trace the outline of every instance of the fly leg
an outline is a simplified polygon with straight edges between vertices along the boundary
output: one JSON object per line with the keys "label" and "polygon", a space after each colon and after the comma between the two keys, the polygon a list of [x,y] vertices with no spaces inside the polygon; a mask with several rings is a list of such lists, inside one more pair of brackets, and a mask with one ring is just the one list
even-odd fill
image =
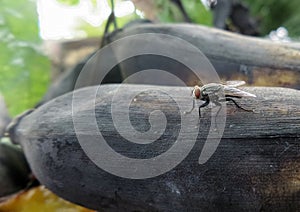
{"label": "fly leg", "polygon": [[214,102],[216,106],[220,107],[219,108],[217,112],[215,117],[217,117],[218,116],[220,111],[222,107],[222,104],[220,102],[216,101],[217,102]]}
{"label": "fly leg", "polygon": [[[210,100],[208,96],[203,99],[200,99],[206,101],[201,105],[199,107],[199,118],[201,118],[201,108],[205,107],[206,106],[210,103]],[[186,111],[183,113],[187,114],[191,113],[195,107],[195,99],[193,99],[193,103],[192,108],[190,111]]]}
{"label": "fly leg", "polygon": [[246,109],[237,104],[237,102],[233,99],[229,97],[226,97],[226,101],[232,101],[234,103],[236,107],[245,111],[249,112],[253,112],[254,111],[250,109]]}
{"label": "fly leg", "polygon": [[208,98],[203,99],[206,101],[201,105],[199,107],[199,118],[201,118],[201,108],[206,107],[210,102],[210,100],[208,96],[206,97]]}
{"label": "fly leg", "polygon": [[194,110],[195,106],[195,99],[193,99],[192,109],[189,111],[185,111],[184,114],[189,114],[190,113]]}
{"label": "fly leg", "polygon": [[218,110],[215,116],[214,115],[214,120],[215,130],[218,129],[217,119],[217,115],[218,116],[220,111],[222,107],[222,104],[220,102],[216,101],[214,103],[218,108]]}

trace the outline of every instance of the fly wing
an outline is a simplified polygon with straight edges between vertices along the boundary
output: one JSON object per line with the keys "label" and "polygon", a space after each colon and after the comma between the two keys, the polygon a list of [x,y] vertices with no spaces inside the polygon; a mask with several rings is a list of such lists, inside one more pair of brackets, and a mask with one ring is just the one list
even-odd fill
{"label": "fly wing", "polygon": [[216,83],[210,83],[208,84],[207,84],[201,87],[201,89],[204,95],[215,95],[219,92],[220,92],[224,85],[223,85]]}
{"label": "fly wing", "polygon": [[239,97],[256,97],[256,95],[250,93],[245,91],[243,91],[237,88],[229,86],[224,86],[224,89],[225,95],[229,95]]}
{"label": "fly wing", "polygon": [[238,87],[242,85],[246,84],[245,81],[240,81],[236,80],[238,81],[226,81],[226,85],[230,87]]}

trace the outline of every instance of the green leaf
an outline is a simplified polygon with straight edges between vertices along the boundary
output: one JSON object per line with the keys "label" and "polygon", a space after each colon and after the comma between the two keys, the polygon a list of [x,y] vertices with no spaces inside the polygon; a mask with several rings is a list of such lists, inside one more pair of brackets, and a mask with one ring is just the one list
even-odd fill
{"label": "green leaf", "polygon": [[4,95],[10,114],[15,115],[22,112],[27,109],[33,107],[42,97],[46,90],[49,80],[49,76],[50,64],[47,58],[42,53],[40,48],[41,42],[39,36],[38,23],[38,19],[35,2],[23,0],[16,1],[2,0],[0,10],[0,50],[1,54],[0,67],[0,92]]}
{"label": "green leaf", "polygon": [[212,26],[213,20],[212,12],[207,10],[203,5],[200,0],[182,0],[182,3],[187,13],[191,19],[193,23],[195,23],[205,25]]}

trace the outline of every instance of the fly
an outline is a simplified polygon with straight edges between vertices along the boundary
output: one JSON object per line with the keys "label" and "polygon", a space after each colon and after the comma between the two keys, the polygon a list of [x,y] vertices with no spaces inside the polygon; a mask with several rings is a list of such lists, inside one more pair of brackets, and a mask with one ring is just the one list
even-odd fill
{"label": "fly", "polygon": [[[193,100],[193,105],[191,110],[185,113],[191,113],[195,107],[195,100],[197,99],[202,100],[205,102],[203,104],[199,106],[199,118],[201,118],[201,108],[205,107],[211,102],[220,107],[220,108],[217,113],[218,114],[222,106],[220,102],[224,102],[230,101],[234,103],[236,107],[245,111],[249,112],[253,112],[253,110],[246,109],[240,106],[234,99],[235,98],[239,99],[243,97],[256,97],[256,95],[241,90],[236,87],[238,87],[245,84],[245,82],[243,81],[227,81],[226,84],[212,83],[207,84],[201,87],[200,87],[196,85],[193,90],[192,92]],[[221,97],[222,92],[224,92],[224,98]]]}

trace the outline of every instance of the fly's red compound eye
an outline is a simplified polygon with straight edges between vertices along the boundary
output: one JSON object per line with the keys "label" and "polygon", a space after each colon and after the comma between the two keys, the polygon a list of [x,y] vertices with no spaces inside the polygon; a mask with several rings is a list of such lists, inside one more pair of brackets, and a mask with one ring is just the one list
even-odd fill
{"label": "fly's red compound eye", "polygon": [[201,88],[197,87],[194,89],[194,94],[196,99],[200,99],[201,94],[200,89]]}

